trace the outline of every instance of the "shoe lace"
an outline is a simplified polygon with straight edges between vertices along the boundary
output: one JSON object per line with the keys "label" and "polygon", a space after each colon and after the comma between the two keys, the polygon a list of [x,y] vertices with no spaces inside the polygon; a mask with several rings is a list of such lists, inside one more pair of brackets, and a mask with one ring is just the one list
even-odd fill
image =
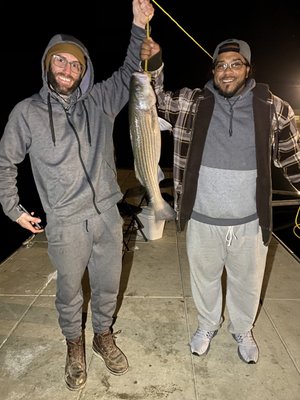
{"label": "shoe lace", "polygon": [[252,335],[251,331],[249,331],[245,333],[236,334],[235,337],[238,343],[240,344],[255,345],[255,342]]}
{"label": "shoe lace", "polygon": [[122,331],[120,330],[112,334],[111,332],[110,332],[104,335],[102,335],[102,340],[103,344],[107,349],[110,352],[116,350],[116,346],[115,341],[116,335],[120,333]]}
{"label": "shoe lace", "polygon": [[195,334],[195,336],[201,337],[202,338],[206,338],[210,340],[213,338],[215,331],[206,331],[202,329],[198,328]]}
{"label": "shoe lace", "polygon": [[81,369],[84,360],[82,359],[83,355],[82,348],[83,343],[82,338],[78,338],[80,339],[71,340],[67,340],[68,346],[67,345],[67,350],[69,358],[74,365],[75,363],[77,367]]}

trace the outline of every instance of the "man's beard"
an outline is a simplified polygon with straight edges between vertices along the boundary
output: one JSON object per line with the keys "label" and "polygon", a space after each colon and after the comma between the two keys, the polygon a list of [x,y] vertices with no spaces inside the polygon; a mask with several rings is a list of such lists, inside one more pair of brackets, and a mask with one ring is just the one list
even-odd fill
{"label": "man's beard", "polygon": [[226,91],[226,92],[221,89],[219,85],[217,85],[214,81],[214,88],[218,91],[220,95],[226,98],[230,98],[237,94],[241,89],[242,88],[246,85],[246,80],[240,82],[240,84],[233,89],[235,90],[230,91]]}
{"label": "man's beard", "polygon": [[49,70],[48,73],[48,82],[50,85],[54,90],[57,93],[64,96],[68,96],[72,94],[77,88],[79,85],[81,80],[79,78],[77,81],[73,81],[73,85],[70,87],[69,88],[63,87],[60,85],[58,83],[56,79],[54,74],[53,74],[52,70]]}

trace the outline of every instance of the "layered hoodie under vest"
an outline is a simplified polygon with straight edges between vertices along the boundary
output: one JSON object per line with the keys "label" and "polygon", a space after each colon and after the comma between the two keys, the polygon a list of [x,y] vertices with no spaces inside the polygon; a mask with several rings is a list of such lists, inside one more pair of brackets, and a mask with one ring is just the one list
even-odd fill
{"label": "layered hoodie under vest", "polygon": [[[148,62],[148,71],[151,71],[152,82],[157,98],[158,112],[160,116],[171,124],[174,141],[174,159],[173,172],[177,229],[182,231],[191,217],[203,220],[203,214],[214,219],[206,218],[207,223],[221,224],[221,219],[231,218],[235,220],[243,218],[245,222],[258,218],[262,232],[264,244],[268,245],[271,239],[272,227],[272,163],[277,168],[281,168],[284,176],[295,189],[300,191],[300,136],[297,126],[294,111],[288,103],[272,93],[267,85],[250,80],[241,98],[231,99],[227,107],[227,118],[221,110],[221,103],[217,104],[214,92],[209,84],[203,89],[198,88],[192,89],[185,87],[175,91],[169,91],[164,89],[164,66],[158,55]],[[223,132],[224,149],[235,136],[235,132],[237,119],[239,124],[245,123],[244,131],[248,126],[249,136],[236,144],[251,148],[246,160],[238,159],[232,160],[232,166],[238,164],[238,179],[245,178],[246,184],[256,185],[245,194],[253,197],[247,200],[244,210],[243,197],[239,200],[236,193],[235,204],[241,203],[236,209],[227,209],[225,214],[211,212],[210,199],[205,195],[213,193],[213,181],[220,171],[223,178],[226,174],[224,159],[215,160],[214,157],[219,157],[222,150],[218,143],[219,154],[213,150],[215,138]],[[207,178],[208,167],[200,172],[202,183],[199,179],[199,172],[202,165],[216,168],[214,178],[209,177],[210,193],[207,192],[204,184],[202,193],[203,171]],[[222,184],[226,185],[228,181],[223,180],[221,185],[218,181],[216,187],[222,190]],[[220,204],[213,209],[223,212],[222,207],[227,204]],[[238,100],[248,112],[239,111]],[[204,149],[206,145],[212,148],[204,155]],[[221,125],[225,127],[221,132],[217,132]],[[202,201],[196,196],[204,194]],[[229,226],[235,224],[227,220]],[[228,198],[227,206],[232,204]],[[232,151],[230,157],[235,157]],[[214,132],[208,131],[214,128]]]}
{"label": "layered hoodie under vest", "polygon": [[[72,36],[57,35],[52,38],[47,47],[42,58],[42,73],[43,85],[40,92],[18,103],[11,112],[0,145],[0,200],[5,214],[15,221],[21,214],[17,207],[19,200],[17,188],[17,165],[22,162],[28,153],[34,178],[41,202],[47,217],[47,221],[69,224],[77,223],[109,209],[121,199],[122,195],[118,183],[114,155],[113,132],[114,120],[129,99],[129,84],[132,73],[139,69],[139,52],[141,43],[145,36],[145,30],[132,25],[130,42],[123,65],[108,79],[94,84],[94,69],[88,52],[84,45]],[[49,87],[44,63],[48,50],[57,43],[73,43],[81,48],[87,60],[86,71],[79,86],[71,96],[67,102]]]}

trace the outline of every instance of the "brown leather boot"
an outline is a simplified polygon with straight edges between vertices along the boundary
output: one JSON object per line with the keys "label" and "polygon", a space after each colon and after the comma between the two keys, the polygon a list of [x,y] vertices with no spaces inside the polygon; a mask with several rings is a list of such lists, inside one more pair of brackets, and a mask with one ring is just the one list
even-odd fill
{"label": "brown leather boot", "polygon": [[81,336],[72,340],[66,340],[67,346],[67,353],[65,369],[65,381],[68,388],[73,391],[82,389],[85,385],[87,377],[86,371],[85,352],[84,338]]}
{"label": "brown leather boot", "polygon": [[92,348],[94,353],[104,361],[106,366],[111,373],[115,375],[121,375],[126,373],[129,367],[127,359],[125,355],[121,350],[115,343],[115,335],[109,330],[98,334],[94,334],[93,343]]}

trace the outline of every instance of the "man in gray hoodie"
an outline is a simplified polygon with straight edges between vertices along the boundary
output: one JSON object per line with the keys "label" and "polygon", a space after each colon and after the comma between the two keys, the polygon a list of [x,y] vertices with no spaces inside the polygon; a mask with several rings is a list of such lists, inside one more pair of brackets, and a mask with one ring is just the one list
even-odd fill
{"label": "man in gray hoodie", "polygon": [[0,200],[5,214],[24,228],[34,233],[43,232],[36,224],[40,219],[24,212],[20,207],[17,185],[18,165],[28,153],[35,182],[47,220],[45,231],[48,242],[48,254],[57,272],[56,306],[59,317],[59,324],[67,344],[67,354],[65,370],[65,380],[69,390],[80,390],[85,384],[87,379],[82,318],[83,295],[81,281],[87,266],[90,278],[92,323],[94,333],[93,352],[102,359],[111,373],[118,375],[126,373],[128,369],[128,361],[124,354],[116,345],[112,327],[119,286],[122,263],[122,219],[118,211],[117,202],[123,197],[117,182],[114,156],[113,129],[114,120],[129,99],[129,85],[131,74],[139,68],[139,52],[142,41],[146,35],[145,25],[153,17],[154,9],[149,0],[132,0],[133,18],[130,41],[123,65],[105,81],[94,83],[94,70],[88,51],[80,41],[71,36],[58,34],[51,39],[42,58],[42,73],[43,85],[40,92],[18,103],[11,112],[0,143]]}

